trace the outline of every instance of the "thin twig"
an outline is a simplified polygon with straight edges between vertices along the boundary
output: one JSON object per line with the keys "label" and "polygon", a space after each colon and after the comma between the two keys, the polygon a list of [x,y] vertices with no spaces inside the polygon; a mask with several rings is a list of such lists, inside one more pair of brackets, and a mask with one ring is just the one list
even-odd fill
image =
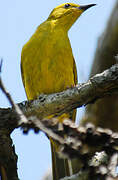
{"label": "thin twig", "polygon": [[22,121],[22,123],[26,123],[27,121],[27,119],[23,113],[20,109],[18,105],[14,103],[14,102],[11,96],[7,90],[6,89],[2,81],[1,75],[2,69],[3,60],[1,60],[0,65],[0,88],[4,94],[5,94],[9,102],[19,117],[20,121]]}

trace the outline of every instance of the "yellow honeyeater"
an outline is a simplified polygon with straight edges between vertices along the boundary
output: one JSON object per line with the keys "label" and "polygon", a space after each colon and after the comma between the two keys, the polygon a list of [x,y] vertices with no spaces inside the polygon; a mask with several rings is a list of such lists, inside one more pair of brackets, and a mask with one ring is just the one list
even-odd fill
{"label": "yellow honeyeater", "polygon": [[[58,6],[52,11],[47,20],[40,25],[32,36],[29,40],[24,46],[22,50],[21,61],[21,68],[22,78],[24,86],[28,100],[32,100],[37,98],[41,93],[49,94],[59,92],[77,84],[77,73],[76,66],[73,55],[72,50],[68,36],[68,31],[81,14],[86,10],[91,7],[95,5],[95,4],[86,5],[82,6],[76,4],[70,3],[65,3]],[[67,160],[60,159],[57,155],[55,148],[51,142],[52,151],[52,155],[53,179],[55,180],[59,180],[60,178],[70,174],[69,170],[67,170],[69,166]],[[76,111],[73,111],[65,115],[74,121],[75,119]],[[62,121],[63,115],[62,118],[59,117]]]}

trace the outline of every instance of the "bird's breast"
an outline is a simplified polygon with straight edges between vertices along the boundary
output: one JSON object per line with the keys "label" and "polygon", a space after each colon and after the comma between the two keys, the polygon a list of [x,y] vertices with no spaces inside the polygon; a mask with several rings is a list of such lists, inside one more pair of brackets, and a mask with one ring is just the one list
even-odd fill
{"label": "bird's breast", "polygon": [[34,37],[32,41],[32,39],[28,42],[26,48],[25,46],[24,51],[22,54],[22,65],[24,77],[24,83],[25,89],[28,99],[33,99],[35,98],[42,93],[46,93],[46,94],[58,92],[65,90],[66,88],[71,86],[74,85],[73,63],[73,56],[72,51],[68,37],[64,37],[64,36],[57,37],[57,35],[51,35],[44,39],[39,37],[39,39]]}

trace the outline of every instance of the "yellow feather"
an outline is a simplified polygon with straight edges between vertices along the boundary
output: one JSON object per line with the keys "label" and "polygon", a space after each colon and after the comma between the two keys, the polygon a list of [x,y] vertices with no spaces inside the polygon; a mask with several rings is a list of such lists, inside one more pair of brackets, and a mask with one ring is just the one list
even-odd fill
{"label": "yellow feather", "polygon": [[[66,3],[56,7],[51,13],[46,21],[40,25],[30,39],[24,46],[22,50],[21,61],[21,69],[23,82],[28,99],[31,100],[37,98],[42,92],[47,94],[59,92],[64,90],[69,87],[74,86],[77,82],[77,76],[76,65],[74,60],[70,43],[68,36],[68,31],[73,24],[82,13],[85,10],[93,5],[86,6],[82,6],[71,3]],[[52,149],[53,155],[52,153],[53,167],[53,175],[54,175],[53,179],[56,180],[64,176],[69,175],[67,160],[60,160],[57,155],[54,147],[52,142]],[[65,117],[71,118],[74,122],[75,118],[75,111],[74,111],[60,117],[59,118],[61,122]],[[62,171],[63,166],[66,168]]]}

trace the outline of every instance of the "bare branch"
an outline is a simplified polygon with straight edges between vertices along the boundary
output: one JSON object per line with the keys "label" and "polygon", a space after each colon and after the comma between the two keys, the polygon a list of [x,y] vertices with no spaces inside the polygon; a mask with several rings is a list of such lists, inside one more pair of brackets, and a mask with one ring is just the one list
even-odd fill
{"label": "bare branch", "polygon": [[[67,112],[77,107],[80,107],[89,103],[93,102],[97,99],[106,96],[111,95],[111,93],[118,93],[118,65],[114,65],[109,69],[100,74],[97,75],[91,78],[88,82],[76,87],[67,90],[63,92],[58,93],[49,95],[43,95],[39,96],[39,99],[32,101],[18,104],[23,111],[29,118],[29,119],[25,121],[18,117],[23,113],[16,115],[17,109],[15,113],[12,109],[2,109],[2,115],[0,118],[4,119],[4,114],[8,122],[9,117],[12,119],[16,118],[19,123],[19,125],[30,128],[37,128],[45,132],[48,136],[53,138],[59,147],[59,152],[61,156],[66,157],[72,158],[76,158],[80,159],[80,163],[85,167],[90,168],[90,176],[97,176],[102,177],[103,175],[108,176],[108,167],[110,173],[110,168],[109,161],[107,163],[109,166],[97,166],[97,168],[92,165],[92,171],[91,169],[91,165],[88,163],[90,159],[96,151],[105,151],[108,155],[112,155],[117,152],[118,140],[118,134],[113,133],[111,130],[106,130],[94,127],[90,125],[84,128],[79,128],[73,123],[71,121],[65,120],[62,125],[62,127],[60,130],[59,125],[58,118],[45,119],[45,117],[52,114],[57,115]],[[2,127],[7,128],[3,122]],[[5,113],[9,111],[9,116]],[[113,176],[113,168],[112,170],[112,175],[109,176]],[[6,97],[9,98],[9,96]],[[16,106],[13,107],[16,108]],[[99,168],[99,173],[98,171]]]}
{"label": "bare branch", "polygon": [[[80,107],[89,103],[91,103],[100,98],[110,95],[114,93],[118,93],[118,65],[116,64],[109,69],[100,74],[98,74],[92,77],[88,82],[83,84],[79,84],[79,85],[70,89],[68,89],[62,92],[48,95],[40,95],[38,99],[32,101],[20,103],[18,104],[20,108],[27,117],[33,115],[37,116],[40,120],[45,118],[45,117],[49,115],[53,115],[56,116],[69,111],[75,108]],[[0,127],[3,125],[7,124],[7,128],[9,124],[10,123],[15,124],[15,122],[19,122],[19,126],[20,124],[26,122],[23,120],[19,120],[19,119],[12,109],[5,109],[1,108],[0,111]],[[20,117],[22,116],[22,112],[21,114],[19,113]],[[14,123],[10,121],[12,120],[10,119],[14,120]],[[4,123],[2,122],[5,121]]]}
{"label": "bare branch", "polygon": [[[118,163],[117,158],[118,148],[117,150],[118,142],[118,134],[114,133],[110,130],[108,129],[96,128],[92,125],[89,124],[85,127],[79,127],[73,123],[69,120],[65,120],[62,125],[63,125],[63,127],[59,132],[59,126],[58,119],[56,122],[56,119],[39,121],[38,119],[34,117],[29,123],[33,124],[40,129],[50,137],[53,138],[54,142],[58,145],[58,152],[61,157],[75,158],[78,159],[79,166],[83,167],[78,173],[70,177],[66,177],[62,180],[75,180],[78,178],[82,179],[82,175],[83,176],[85,180],[92,179],[102,178],[103,179],[111,178],[114,179],[118,177],[115,171]],[[100,152],[98,153],[94,154],[96,153],[94,152]]]}
{"label": "bare branch", "polygon": [[4,167],[5,171],[5,173],[7,177],[8,180],[19,180],[17,172],[17,155],[15,153],[15,146],[14,148],[12,140],[11,138],[7,131],[4,129],[0,129],[0,166]]}
{"label": "bare branch", "polygon": [[[2,170],[3,168],[5,175],[5,176],[8,180],[12,179],[13,180],[18,180],[17,167],[17,155],[15,153],[15,149],[12,143],[11,136],[10,138],[10,133],[9,128],[8,130],[4,123],[3,122],[4,125],[0,128],[0,166]],[[1,73],[0,75],[0,87],[2,91],[6,96],[13,108],[14,109],[15,109],[19,118],[21,117],[21,109],[20,111],[18,105],[15,104],[10,95],[7,91],[4,86],[1,78]],[[2,62],[3,62],[1,59],[0,68],[0,74],[2,70]]]}

